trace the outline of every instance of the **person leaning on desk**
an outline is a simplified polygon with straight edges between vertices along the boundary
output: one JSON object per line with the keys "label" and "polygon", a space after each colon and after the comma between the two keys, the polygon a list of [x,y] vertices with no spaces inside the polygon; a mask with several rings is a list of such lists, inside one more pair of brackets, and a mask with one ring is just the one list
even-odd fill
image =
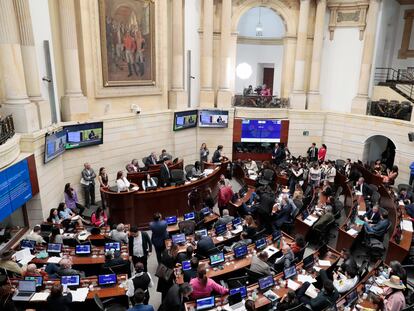
{"label": "person leaning on desk", "polygon": [[116,180],[117,190],[118,194],[120,192],[129,191],[130,183],[125,176],[124,172],[122,171],[118,171]]}

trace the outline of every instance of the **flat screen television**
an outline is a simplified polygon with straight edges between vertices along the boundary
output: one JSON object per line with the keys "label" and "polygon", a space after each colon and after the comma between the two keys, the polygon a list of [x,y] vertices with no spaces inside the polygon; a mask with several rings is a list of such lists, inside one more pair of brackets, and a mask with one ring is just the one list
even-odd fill
{"label": "flat screen television", "polygon": [[175,131],[196,127],[197,125],[197,110],[190,110],[188,111],[175,112],[174,115],[174,123],[173,130]]}
{"label": "flat screen television", "polygon": [[276,143],[280,142],[282,124],[281,120],[269,119],[265,120],[253,119],[242,119],[242,125],[241,142],[248,142],[271,143]]}
{"label": "flat screen television", "polygon": [[66,139],[66,135],[65,131],[61,130],[61,131],[53,133],[54,134],[46,134],[45,139],[44,160],[45,164],[54,159],[65,152]]}
{"label": "flat screen television", "polygon": [[66,134],[66,142],[65,149],[72,149],[90,146],[95,145],[103,144],[103,122],[95,122],[93,123],[89,123],[69,125],[63,127],[63,130]]}
{"label": "flat screen television", "polygon": [[223,128],[227,128],[228,126],[228,111],[220,110],[199,110],[199,127]]}

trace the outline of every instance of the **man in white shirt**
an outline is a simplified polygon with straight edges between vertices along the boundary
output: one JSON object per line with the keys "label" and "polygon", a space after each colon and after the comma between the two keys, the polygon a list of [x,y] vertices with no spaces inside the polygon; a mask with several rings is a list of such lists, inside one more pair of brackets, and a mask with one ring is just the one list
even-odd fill
{"label": "man in white shirt", "polygon": [[128,241],[130,260],[134,265],[140,261],[144,267],[144,271],[147,271],[147,263],[148,257],[152,251],[152,244],[150,239],[148,235],[145,231],[139,231],[137,227],[133,226],[130,230],[130,235]]}
{"label": "man in white shirt", "polygon": [[327,167],[325,173],[325,177],[331,185],[333,185],[335,181],[336,173],[336,169],[331,161],[329,161],[327,165]]}
{"label": "man in white shirt", "polygon": [[145,295],[144,304],[147,304],[150,298],[148,289],[153,287],[154,285],[153,281],[151,277],[150,273],[144,271],[144,267],[142,263],[138,262],[135,266],[135,270],[136,274],[131,278],[127,280],[127,290],[126,295],[132,300],[133,296],[137,289],[141,289],[144,291]]}
{"label": "man in white shirt", "polygon": [[40,225],[35,225],[32,232],[30,234],[26,235],[25,239],[35,241],[37,245],[38,244],[46,243],[46,242],[40,234],[41,230],[41,229]]}
{"label": "man in white shirt", "polygon": [[251,175],[255,175],[257,176],[258,169],[257,165],[255,161],[249,158],[245,164],[245,168],[247,171],[249,176]]}
{"label": "man in white shirt", "polygon": [[[358,282],[358,277],[357,272],[354,268],[350,267],[348,267],[348,269],[343,274],[339,272],[334,272],[333,275],[333,282],[334,286],[339,293],[343,294],[347,292],[353,288]],[[326,270],[320,270],[320,275],[322,282],[329,279],[328,275]]]}

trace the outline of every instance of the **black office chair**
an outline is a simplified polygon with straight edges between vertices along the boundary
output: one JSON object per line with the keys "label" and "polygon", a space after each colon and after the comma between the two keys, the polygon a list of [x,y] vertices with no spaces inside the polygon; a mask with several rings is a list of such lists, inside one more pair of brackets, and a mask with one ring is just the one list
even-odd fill
{"label": "black office chair", "polygon": [[219,253],[223,251],[224,245],[219,245],[221,246],[216,246],[212,248],[207,251],[208,255],[208,256],[213,255]]}
{"label": "black office chair", "polygon": [[249,284],[249,280],[248,276],[245,275],[243,276],[232,278],[227,279],[227,287],[231,289],[231,288],[235,288],[245,286]]}
{"label": "black office chair", "polygon": [[170,171],[171,179],[172,184],[183,184],[185,181],[185,175],[183,170],[179,169],[174,169]]}
{"label": "black office chair", "polygon": [[303,260],[304,254],[306,250],[306,249],[309,245],[309,242],[307,242],[303,248],[299,250],[300,251],[295,254],[295,259],[299,260],[297,261],[299,262]]}
{"label": "black office chair", "polygon": [[251,271],[249,268],[245,268],[245,274],[248,278],[249,284],[253,284],[258,282],[259,279],[265,277],[265,275]]}
{"label": "black office chair", "polygon": [[305,304],[301,303],[301,304],[295,307],[288,309],[285,310],[287,311],[307,311],[311,310],[307,308]]}
{"label": "black office chair", "polygon": [[263,174],[259,181],[259,184],[262,185],[268,185],[272,183],[273,181],[274,175],[274,171],[270,169],[264,169]]}
{"label": "black office chair", "polygon": [[298,216],[301,211],[301,208],[296,208],[292,213],[290,219],[282,224],[281,229],[283,231],[289,234],[291,234],[292,233],[294,229],[294,225],[296,217]]}
{"label": "black office chair", "polygon": [[178,225],[180,232],[185,234],[186,235],[190,235],[194,234],[196,226],[196,225],[195,221],[191,220],[190,220],[179,221]]}
{"label": "black office chair", "polygon": [[391,227],[392,223],[390,221],[388,225],[384,234],[378,235],[379,234],[365,232],[367,240],[368,239],[376,239],[382,242],[384,241],[384,238],[386,234],[387,234]]}
{"label": "black office chair", "polygon": [[143,156],[142,161],[144,165],[145,166],[146,166],[146,162],[148,158],[149,157],[144,157]]}
{"label": "black office chair", "polygon": [[335,207],[335,212],[334,216],[335,220],[339,220],[341,216],[342,212],[344,209],[344,205],[340,200],[336,200],[334,203]]}
{"label": "black office chair", "polygon": [[102,274],[111,274],[111,273],[119,275],[120,274],[127,274],[129,279],[131,276],[130,262],[129,261],[122,264],[109,267],[102,267]]}
{"label": "black office chair", "polygon": [[124,311],[128,309],[117,303],[115,303],[115,299],[113,298],[107,299],[103,301],[99,298],[98,294],[95,293],[94,298],[95,303],[100,311]]}
{"label": "black office chair", "polygon": [[370,262],[368,260],[364,260],[358,270],[359,279],[361,280],[362,279],[366,276],[369,271],[369,266]]}
{"label": "black office chair", "polygon": [[186,173],[186,178],[189,179],[192,177],[192,168],[194,168],[194,165],[190,164],[188,165],[186,165],[184,169]]}
{"label": "black office chair", "polygon": [[260,231],[256,232],[252,238],[253,242],[254,241],[258,240],[264,237],[266,230],[265,228],[261,229]]}

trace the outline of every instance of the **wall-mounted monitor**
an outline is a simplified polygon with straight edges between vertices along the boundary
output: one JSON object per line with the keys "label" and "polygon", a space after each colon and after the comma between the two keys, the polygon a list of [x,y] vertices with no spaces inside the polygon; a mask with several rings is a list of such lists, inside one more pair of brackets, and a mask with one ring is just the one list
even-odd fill
{"label": "wall-mounted monitor", "polygon": [[75,125],[64,126],[63,130],[66,134],[66,142],[65,149],[73,149],[78,148],[95,145],[103,144],[103,122],[93,122],[95,123],[73,124]]}
{"label": "wall-mounted monitor", "polygon": [[196,127],[197,125],[197,110],[189,110],[187,111],[175,112],[174,115],[174,121],[173,130],[175,131]]}
{"label": "wall-mounted monitor", "polygon": [[61,131],[53,133],[54,134],[46,134],[45,139],[44,160],[45,164],[62,154],[63,154],[65,150],[66,140],[66,135],[65,131],[61,130]]}
{"label": "wall-mounted monitor", "polygon": [[276,143],[280,142],[281,136],[281,132],[282,124],[281,120],[269,119],[243,119],[242,121],[241,142],[248,142],[271,143]]}
{"label": "wall-mounted monitor", "polygon": [[218,110],[199,110],[199,127],[203,127],[222,128],[227,128],[228,126],[228,111]]}

